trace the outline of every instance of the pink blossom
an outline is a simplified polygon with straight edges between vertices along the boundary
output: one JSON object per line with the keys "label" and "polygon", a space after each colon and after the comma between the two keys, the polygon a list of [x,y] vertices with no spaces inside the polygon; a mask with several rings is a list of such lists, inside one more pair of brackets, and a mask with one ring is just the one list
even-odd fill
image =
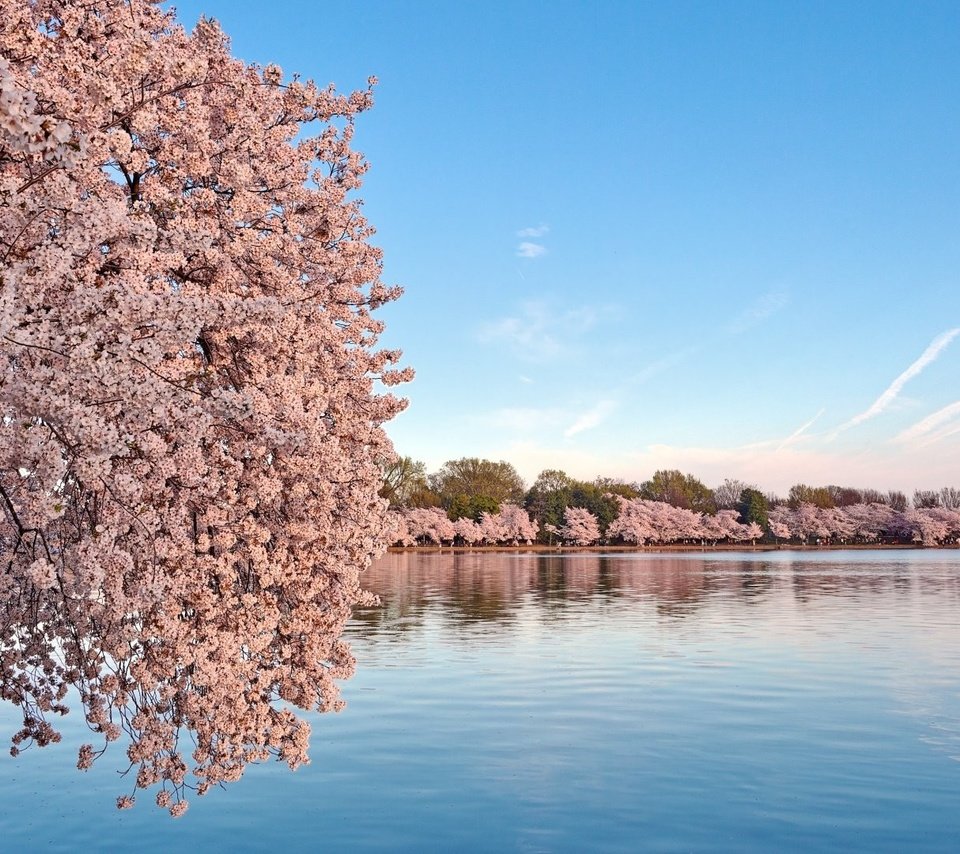
{"label": "pink blossom", "polygon": [[[46,718],[62,713],[69,688],[78,690],[89,725],[108,741],[123,737],[139,783],[172,786],[179,815],[184,787],[206,788],[238,778],[247,764],[275,755],[293,768],[306,761],[310,728],[295,710],[340,708],[338,681],[351,675],[355,662],[340,634],[355,604],[369,602],[359,578],[391,536],[380,488],[380,462],[393,454],[382,426],[405,406],[387,388],[410,377],[396,350],[377,348],[382,326],[374,311],[402,292],[380,281],[381,257],[355,195],[368,165],[351,146],[354,120],[373,103],[369,88],[347,95],[297,78],[282,86],[280,68],[247,66],[229,55],[227,39],[207,18],[188,35],[162,5],[144,0],[49,3],[0,0],[0,183],[5,204],[0,207],[0,406],[0,551],[4,613],[19,642],[0,647],[1,692],[17,700],[25,720],[13,747],[54,743],[60,736]],[[77,765],[87,767],[101,751],[82,747]],[[197,749],[189,766],[181,753],[186,743]]]}
{"label": "pink blossom", "polygon": [[596,542],[601,537],[597,517],[586,508],[572,507],[566,507],[564,513],[564,524],[556,531],[564,541],[583,546],[587,546]]}
{"label": "pink blossom", "polygon": [[87,770],[92,766],[94,759],[94,753],[92,745],[85,744],[80,747],[77,766],[78,770]]}

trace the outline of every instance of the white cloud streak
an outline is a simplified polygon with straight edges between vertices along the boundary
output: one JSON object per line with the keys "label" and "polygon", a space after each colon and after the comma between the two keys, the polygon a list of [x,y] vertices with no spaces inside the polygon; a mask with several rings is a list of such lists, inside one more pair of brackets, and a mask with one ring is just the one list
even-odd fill
{"label": "white cloud streak", "polygon": [[960,431],[960,425],[952,425],[931,435],[924,442],[920,443],[920,447],[924,447],[941,441],[951,436],[957,435]]}
{"label": "white cloud streak", "polygon": [[904,430],[894,440],[898,442],[908,443],[926,435],[936,428],[960,415],[960,401],[957,401],[940,409]]}
{"label": "white cloud streak", "polygon": [[549,233],[550,229],[548,225],[543,224],[533,227],[526,227],[516,232],[516,236],[523,240],[517,245],[515,254],[522,258],[533,259],[541,257],[547,253],[547,249],[541,242],[534,242]]}
{"label": "white cloud streak", "polygon": [[920,356],[890,384],[888,388],[865,410],[838,427],[832,434],[831,439],[843,431],[860,424],[880,414],[889,407],[898,396],[908,381],[918,375],[931,363],[937,359],[940,354],[960,332],[960,328],[953,328],[937,336]]}
{"label": "white cloud streak", "polygon": [[557,407],[508,407],[495,410],[479,417],[479,423],[489,427],[519,433],[551,434],[555,437],[560,433],[562,425],[568,425],[562,432],[563,437],[569,439],[581,433],[599,426],[617,407],[616,400],[604,399],[588,409],[580,411],[574,409]]}
{"label": "white cloud streak", "polygon": [[547,249],[543,245],[531,242],[525,241],[517,245],[516,254],[519,257],[531,259],[543,256],[547,253]]}
{"label": "white cloud streak", "polygon": [[821,408],[817,414],[811,419],[802,425],[779,444],[776,451],[779,451],[798,441],[803,435],[824,413],[825,409]]}
{"label": "white cloud streak", "polygon": [[562,311],[552,311],[544,302],[530,301],[522,305],[519,315],[506,317],[481,326],[478,332],[479,341],[505,343],[518,355],[534,362],[544,362],[560,357],[577,338],[592,328],[597,322],[597,310],[588,306]]}
{"label": "white cloud streak", "polygon": [[580,414],[564,432],[564,437],[569,439],[580,433],[599,426],[616,408],[616,402],[611,400],[603,400],[590,409]]}

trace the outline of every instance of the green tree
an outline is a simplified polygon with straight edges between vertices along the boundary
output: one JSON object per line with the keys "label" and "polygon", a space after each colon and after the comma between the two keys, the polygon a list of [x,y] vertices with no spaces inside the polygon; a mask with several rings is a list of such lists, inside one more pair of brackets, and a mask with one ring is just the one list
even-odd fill
{"label": "green tree", "polygon": [[619,479],[604,477],[597,477],[592,483],[606,494],[618,495],[628,499],[632,499],[640,497],[640,492],[639,485],[635,483],[629,483]]}
{"label": "green tree", "polygon": [[537,478],[524,498],[524,506],[541,529],[538,539],[545,542],[549,539],[545,530],[546,524],[558,527],[562,524],[564,509],[570,505],[570,493],[576,482],[561,470],[544,470]]}
{"label": "green tree", "polygon": [[686,475],[678,470],[658,470],[651,479],[640,484],[640,497],[650,500],[666,502],[674,506],[705,513],[715,513],[716,507],[712,490],[692,475]]}
{"label": "green tree", "polygon": [[396,458],[383,466],[383,484],[379,492],[380,496],[388,500],[391,508],[429,506],[434,505],[438,502],[427,499],[427,503],[422,503],[429,492],[425,464],[408,456]]}
{"label": "green tree", "polygon": [[503,461],[497,462],[476,458],[462,458],[445,462],[439,471],[429,476],[428,481],[429,487],[438,497],[440,505],[449,512],[463,507],[467,510],[465,514],[477,519],[482,511],[497,512],[504,502],[521,502],[524,496],[524,482],[511,464]]}
{"label": "green tree", "polygon": [[742,489],[736,510],[740,513],[739,520],[742,524],[749,524],[754,522],[766,531],[768,524],[768,515],[769,507],[766,497],[757,489],[750,487]]}
{"label": "green tree", "polygon": [[453,496],[446,508],[449,518],[454,521],[461,518],[469,518],[479,522],[481,517],[484,512],[495,514],[500,511],[500,503],[490,496],[482,495],[469,495],[460,493]]}
{"label": "green tree", "polygon": [[795,484],[789,490],[787,502],[791,509],[795,509],[802,504],[810,504],[820,508],[832,508],[836,506],[834,495],[829,487],[812,487],[805,484]]}

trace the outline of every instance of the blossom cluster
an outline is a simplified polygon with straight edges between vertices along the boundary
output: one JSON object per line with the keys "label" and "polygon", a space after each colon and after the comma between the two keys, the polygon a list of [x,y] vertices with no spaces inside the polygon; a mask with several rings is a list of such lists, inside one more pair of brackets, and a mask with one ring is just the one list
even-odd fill
{"label": "blossom cluster", "polygon": [[0,55],[0,139],[3,151],[9,156],[38,157],[42,162],[70,166],[76,162],[77,151],[85,140],[81,136],[73,146],[69,145],[73,139],[73,129],[67,119],[40,112],[35,93],[17,80],[10,63],[4,56]]}
{"label": "blossom cluster", "polygon": [[410,377],[395,366],[400,352],[375,347],[383,326],[371,313],[401,292],[380,282],[381,256],[354,195],[368,166],[351,146],[354,118],[373,103],[370,90],[345,94],[235,60],[218,25],[203,19],[189,35],[161,5],[149,0],[0,0],[0,560],[0,695],[24,713],[14,750],[57,739],[50,719],[66,712],[68,691],[77,690],[94,743],[81,748],[77,766],[88,769],[111,741],[124,740],[133,784],[117,805],[129,807],[139,789],[159,788],[157,803],[177,816],[186,808],[185,795],[240,778],[247,764],[274,756],[293,768],[307,760],[309,728],[296,709],[340,709],[337,681],[350,675],[355,662],[340,635],[355,603],[366,601],[359,574],[386,545],[379,465],[394,453],[381,426],[405,405],[382,388]]}
{"label": "blossom cluster", "polygon": [[[822,508],[803,502],[796,508],[780,505],[769,512],[769,530],[777,540],[804,543],[869,543],[885,540],[933,546],[960,542],[960,510],[941,507],[896,510],[883,503],[865,503],[833,508]],[[679,543],[753,542],[764,536],[764,531],[756,522],[741,523],[735,510],[720,510],[710,515],[678,507],[665,502],[615,496],[620,511],[606,530],[606,541],[640,545],[663,545]],[[392,545],[441,544],[487,545],[529,543],[537,538],[536,525],[524,509],[507,503],[498,514],[483,513],[480,523],[465,517],[452,522],[441,508],[408,508],[391,512],[387,538]],[[562,526],[547,525],[547,533],[566,543],[587,546],[602,540],[597,517],[586,508],[566,507]]]}
{"label": "blossom cluster", "polygon": [[563,524],[557,528],[556,534],[565,542],[583,546],[591,545],[600,539],[600,530],[597,517],[586,508],[568,507],[564,511]]}
{"label": "blossom cluster", "polygon": [[478,522],[466,516],[453,522],[441,508],[408,508],[391,512],[390,535],[392,544],[406,546],[430,543],[439,545],[456,541],[471,545],[484,544],[488,545],[530,543],[537,537],[537,526],[526,510],[512,503],[505,503],[497,513],[483,512]]}
{"label": "blossom cluster", "polygon": [[855,542],[870,543],[885,539],[931,546],[960,542],[960,510],[940,507],[909,509],[899,511],[880,503],[857,504],[843,507],[821,508],[806,502],[793,509],[785,506],[776,508],[769,513],[769,529],[778,539],[805,542],[815,541],[849,543]]}
{"label": "blossom cluster", "polygon": [[731,510],[721,510],[714,514],[706,514],[674,506],[665,502],[640,499],[629,499],[618,496],[619,513],[607,530],[607,537],[638,545],[702,541],[716,543],[721,541],[740,542],[756,540],[763,535],[762,529],[755,523],[743,524],[738,521],[738,512]]}
{"label": "blossom cluster", "polygon": [[[757,523],[740,524],[736,511],[722,510],[713,515],[677,508],[665,502],[617,497],[620,513],[607,529],[606,539],[639,545],[699,541],[720,542],[740,542],[756,540],[764,534]],[[537,536],[537,526],[525,509],[506,503],[497,514],[483,513],[479,523],[465,517],[452,522],[441,508],[407,508],[391,513],[389,537],[394,545],[405,546],[428,543],[439,544],[459,542],[466,545],[531,543]],[[564,523],[551,531],[563,542],[585,546],[600,541],[601,533],[597,517],[586,508],[568,507],[564,511]]]}

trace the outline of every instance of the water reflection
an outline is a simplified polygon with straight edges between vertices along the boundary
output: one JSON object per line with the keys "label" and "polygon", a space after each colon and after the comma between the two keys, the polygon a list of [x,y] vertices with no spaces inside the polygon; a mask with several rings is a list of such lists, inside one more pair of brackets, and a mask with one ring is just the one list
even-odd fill
{"label": "water reflection", "polygon": [[778,608],[789,610],[788,606],[809,607],[839,599],[847,602],[934,596],[960,604],[960,581],[953,553],[912,552],[892,561],[889,553],[840,553],[825,558],[820,554],[779,552],[771,554],[718,555],[467,553],[393,553],[378,561],[363,577],[364,586],[381,597],[381,607],[356,610],[354,617],[355,634],[370,635],[385,627],[401,632],[420,624],[429,608],[439,610],[446,618],[466,623],[511,623],[519,613],[533,609],[542,620],[560,619],[579,608],[595,608],[616,602],[648,604],[662,617],[682,619],[713,603],[729,601],[751,606],[771,602]]}
{"label": "water reflection", "polygon": [[56,839],[57,850],[259,850],[270,846],[311,851],[319,838],[333,851],[714,851],[950,851],[960,837],[960,554],[954,551],[765,554],[393,554],[365,574],[365,586],[382,596],[382,606],[357,611],[346,630],[358,662],[357,675],[343,685],[348,705],[343,715],[314,717],[313,763],[292,776],[269,764],[248,768],[242,784],[198,803],[179,825],[144,809],[124,813],[118,823],[92,820],[116,787],[113,768],[98,765],[84,778],[82,792],[57,755],[10,761],[6,782],[0,780],[0,835],[11,849],[36,850],[37,840]]}
{"label": "water reflection", "polygon": [[[695,706],[726,700],[748,718],[779,696],[798,689],[798,703],[836,703],[836,694],[886,691],[891,713],[917,720],[925,744],[960,760],[960,716],[956,707],[960,677],[960,634],[956,619],[960,602],[960,563],[955,552],[862,552],[843,553],[639,554],[396,553],[386,556],[364,575],[364,586],[381,597],[381,607],[358,610],[349,628],[360,665],[385,666],[397,648],[380,644],[404,643],[421,650],[448,649],[451,655],[512,654],[551,637],[555,646],[574,644],[575,651],[560,672],[564,680],[592,681],[596,661],[617,659],[609,674],[611,691],[627,691],[631,669],[639,668],[650,683],[643,702],[656,703],[660,674],[672,673]],[[737,668],[743,680],[729,684],[706,675],[708,671]],[[554,653],[548,646],[537,661]],[[792,714],[784,704],[777,714]]]}

